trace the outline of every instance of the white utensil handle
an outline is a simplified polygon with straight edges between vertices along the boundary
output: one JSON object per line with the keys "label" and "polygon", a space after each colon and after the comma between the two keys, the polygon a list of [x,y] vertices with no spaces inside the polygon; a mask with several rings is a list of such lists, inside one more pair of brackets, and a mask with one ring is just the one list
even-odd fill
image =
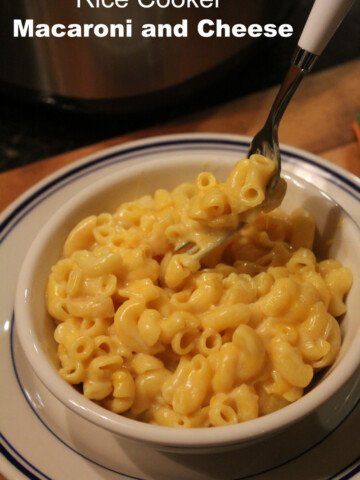
{"label": "white utensil handle", "polygon": [[303,49],[316,55],[320,55],[325,47],[348,12],[355,0],[316,0],[311,11],[298,43],[298,46]]}

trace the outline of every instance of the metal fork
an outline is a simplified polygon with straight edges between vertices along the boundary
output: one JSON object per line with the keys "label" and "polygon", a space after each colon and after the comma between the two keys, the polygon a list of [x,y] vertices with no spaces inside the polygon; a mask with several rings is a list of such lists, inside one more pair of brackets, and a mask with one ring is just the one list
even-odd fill
{"label": "metal fork", "polygon": [[290,101],[306,73],[311,71],[316,61],[324,49],[353,4],[355,0],[316,0],[305,25],[297,46],[293,54],[290,67],[286,74],[272,106],[267,119],[263,127],[255,136],[250,145],[248,156],[257,153],[274,160],[276,165],[275,172],[267,187],[267,196],[272,194],[279,180],[281,171],[281,158],[278,137],[278,128],[283,115]]}
{"label": "metal fork", "polygon": [[[278,183],[281,172],[281,158],[278,137],[278,128],[285,110],[303,78],[313,67],[318,58],[353,4],[355,0],[316,0],[311,11],[291,60],[291,66],[287,72],[274,101],[264,126],[254,137],[249,147],[248,158],[253,154],[260,154],[275,161],[275,171],[267,186],[266,199],[270,198]],[[245,224],[242,220],[237,227],[225,233],[223,237],[206,248],[198,250],[196,245],[186,242],[175,249],[176,253],[184,252],[195,255],[199,259],[205,256],[225,242],[242,229]]]}
{"label": "metal fork", "polygon": [[275,171],[267,187],[267,195],[271,195],[275,189],[279,180],[281,172],[281,158],[278,137],[278,128],[283,115],[290,101],[306,73],[310,72],[316,62],[318,55],[305,50],[298,45],[292,57],[292,63],[287,73],[272,105],[270,112],[264,125],[260,131],[255,135],[250,145],[248,153],[248,158],[254,154],[260,154],[275,161]]}

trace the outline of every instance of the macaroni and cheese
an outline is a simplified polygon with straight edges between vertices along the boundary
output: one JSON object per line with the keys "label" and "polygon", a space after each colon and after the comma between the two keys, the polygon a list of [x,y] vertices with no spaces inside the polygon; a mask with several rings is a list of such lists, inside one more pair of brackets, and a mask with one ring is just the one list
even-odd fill
{"label": "macaroni and cheese", "polygon": [[[204,427],[234,424],[273,412],[300,398],[311,383],[315,373],[333,363],[340,349],[341,335],[337,319],[347,310],[343,300],[352,283],[352,272],[334,259],[317,260],[312,250],[315,228],[313,218],[302,208],[286,214],[276,208],[285,193],[285,184],[281,180],[271,202],[266,199],[266,186],[274,171],[274,162],[258,155],[237,162],[224,183],[220,182],[209,172],[200,173],[194,183],[183,183],[172,191],[160,190],[134,201],[124,203],[113,213],[103,213],[85,218],[71,231],[64,245],[63,256],[52,268],[47,287],[48,311],[57,323],[54,335],[57,342],[61,376],[68,382],[79,387],[85,396],[113,412],[154,424],[178,427]],[[207,247],[240,222],[247,222],[242,230],[200,263],[199,257],[174,251],[185,242],[191,242],[201,249]]]}

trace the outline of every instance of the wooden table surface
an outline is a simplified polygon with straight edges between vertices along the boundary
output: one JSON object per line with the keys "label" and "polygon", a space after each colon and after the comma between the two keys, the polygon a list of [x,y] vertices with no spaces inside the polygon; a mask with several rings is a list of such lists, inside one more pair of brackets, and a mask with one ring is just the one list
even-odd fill
{"label": "wooden table surface", "polygon": [[[356,60],[328,70],[313,74],[306,78],[291,103],[282,121],[279,134],[281,142],[304,149],[321,156],[357,175],[360,176],[360,147],[355,138],[352,124],[360,110],[360,60]],[[2,210],[28,188],[47,175],[66,165],[84,156],[110,146],[141,138],[164,134],[190,132],[215,132],[254,135],[263,123],[276,92],[277,88],[272,88],[230,102],[172,122],[141,131],[125,135],[31,164],[21,168],[10,170],[0,174],[0,210]],[[0,475],[0,480],[5,478]]]}
{"label": "wooden table surface", "polygon": [[[328,70],[313,74],[304,80],[283,118],[279,134],[281,142],[304,149],[321,156],[360,176],[360,151],[351,126],[360,110],[360,60],[356,60]],[[114,138],[83,148],[31,164],[21,168],[10,170],[0,174],[0,211],[24,191],[42,178],[63,166],[67,165],[84,156],[107,147],[135,139],[164,134],[187,132],[215,132],[254,135],[263,123],[276,92],[277,87],[250,95],[187,117],[180,118],[173,122]]]}

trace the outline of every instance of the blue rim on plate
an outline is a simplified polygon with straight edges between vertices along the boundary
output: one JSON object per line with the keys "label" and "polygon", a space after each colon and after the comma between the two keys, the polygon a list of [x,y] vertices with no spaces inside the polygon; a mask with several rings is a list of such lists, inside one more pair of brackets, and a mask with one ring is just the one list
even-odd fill
{"label": "blue rim on plate", "polygon": [[[0,245],[32,210],[60,189],[82,177],[111,165],[135,158],[140,155],[144,157],[158,153],[175,151],[194,150],[200,151],[206,149],[244,153],[248,150],[250,139],[224,135],[198,135],[183,135],[151,139],[113,148],[102,152],[97,153],[61,170],[39,183],[6,210],[0,225]],[[299,162],[317,170],[317,175],[332,183],[356,200],[360,202],[360,182],[358,178],[313,156],[292,148],[281,147],[284,164],[294,165]],[[19,453],[4,435],[0,431],[0,452],[13,467],[17,471],[27,478],[36,480],[47,479],[52,479]],[[10,343],[11,361],[19,388],[33,412],[44,425],[50,433],[66,446],[82,457],[111,472],[129,479],[140,480],[140,478],[110,469],[93,461],[64,442],[40,417],[32,405],[25,391],[18,374],[14,352],[13,335],[14,317],[11,323],[9,339]],[[329,478],[351,479],[360,472],[360,456]],[[252,478],[271,471],[302,456],[333,434],[359,404],[359,401],[338,426],[318,442],[285,463],[243,478]]]}

